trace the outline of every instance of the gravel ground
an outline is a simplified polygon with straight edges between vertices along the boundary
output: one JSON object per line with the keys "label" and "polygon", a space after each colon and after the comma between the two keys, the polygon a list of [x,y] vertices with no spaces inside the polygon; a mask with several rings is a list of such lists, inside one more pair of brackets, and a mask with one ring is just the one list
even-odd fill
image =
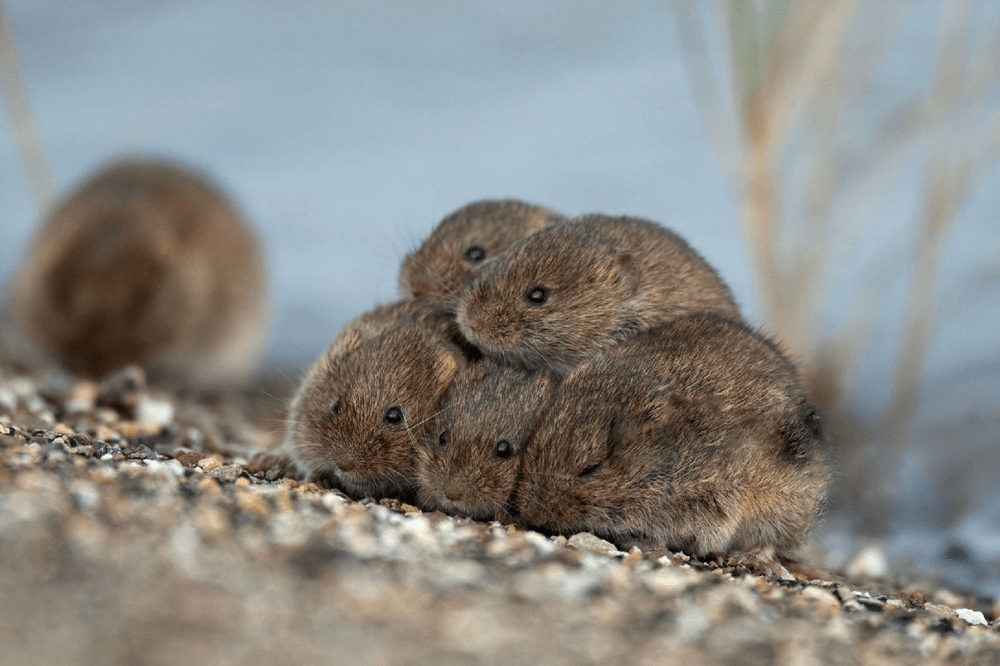
{"label": "gravel ground", "polygon": [[966,596],[911,579],[850,582],[803,567],[783,576],[766,576],[721,560],[703,563],[669,551],[623,553],[590,534],[553,538],[516,528],[427,513],[397,501],[354,501],[339,492],[288,479],[261,454],[276,444],[282,404],[274,388],[201,401],[147,389],[140,374],[127,371],[100,385],[58,375],[26,376],[7,369],[0,378],[0,664],[305,664],[583,664],[594,663],[773,664],[1000,664],[1000,601]]}

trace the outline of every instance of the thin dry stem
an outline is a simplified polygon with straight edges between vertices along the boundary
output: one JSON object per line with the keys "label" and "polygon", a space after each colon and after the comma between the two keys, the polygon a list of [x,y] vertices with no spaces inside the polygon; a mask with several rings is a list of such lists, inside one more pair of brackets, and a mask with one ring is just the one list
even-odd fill
{"label": "thin dry stem", "polygon": [[[885,499],[885,484],[876,482],[897,468],[914,417],[924,363],[934,329],[934,298],[943,247],[963,205],[1000,158],[1000,21],[975,45],[970,40],[975,13],[967,0],[943,2],[939,53],[932,86],[886,110],[874,84],[906,6],[841,0],[822,3],[746,2],[720,0],[722,47],[732,64],[728,82],[713,76],[702,19],[688,20],[682,39],[703,109],[711,106],[710,132],[724,119],[719,109],[728,89],[737,106],[731,124],[723,129],[739,137],[715,152],[737,161],[720,160],[734,178],[740,216],[761,287],[764,313],[770,329],[802,360],[809,385],[825,405],[846,409],[846,398],[869,351],[896,276],[904,277],[907,294],[889,404],[876,431],[850,427],[859,437],[846,444],[855,495],[864,496],[869,517],[886,516],[874,508]],[[842,256],[837,249],[855,250],[879,224],[872,216],[913,153],[922,139],[924,176],[920,217],[912,227],[912,254],[899,253],[907,238],[894,243],[895,255],[873,263],[847,307],[847,315],[833,328],[826,321]],[[691,2],[675,1],[688,17],[698,15]]]}
{"label": "thin dry stem", "polygon": [[56,190],[52,173],[48,166],[39,132],[29,102],[28,94],[21,71],[13,25],[5,3],[0,0],[0,86],[20,159],[27,175],[33,198],[40,212],[44,212],[54,199]]}

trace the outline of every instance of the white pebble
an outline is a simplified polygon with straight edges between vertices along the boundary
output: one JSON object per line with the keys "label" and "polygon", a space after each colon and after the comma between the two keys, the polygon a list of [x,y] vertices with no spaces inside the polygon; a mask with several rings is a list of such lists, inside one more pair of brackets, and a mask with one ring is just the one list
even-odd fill
{"label": "white pebble", "polygon": [[163,400],[158,400],[144,396],[139,399],[136,409],[136,414],[137,420],[141,422],[154,424],[162,427],[172,422],[174,418],[174,405],[170,402]]}
{"label": "white pebble", "polygon": [[565,599],[577,599],[590,594],[601,587],[601,578],[595,571],[582,570],[572,570],[553,576],[554,580],[549,581],[554,586],[556,594]]}
{"label": "white pebble", "polygon": [[545,555],[555,553],[559,548],[552,540],[537,532],[531,531],[527,531],[524,535],[525,541],[532,545],[540,554]]}
{"label": "white pebble", "polygon": [[886,559],[882,548],[876,545],[867,545],[860,550],[845,568],[847,575],[852,578],[861,578],[866,577],[881,578],[887,576],[887,570]]}
{"label": "white pebble", "polygon": [[684,605],[676,617],[676,621],[679,636],[683,641],[691,642],[697,640],[709,628],[711,623],[704,610],[696,605]]}
{"label": "white pebble", "polygon": [[94,407],[94,400],[87,398],[74,397],[69,399],[65,403],[65,408],[66,412],[71,414],[78,413],[86,413],[91,411]]}
{"label": "white pebble", "polygon": [[14,377],[9,380],[8,384],[10,388],[16,396],[22,399],[27,399],[35,394],[35,384],[30,378],[24,377]]}
{"label": "white pebble", "polygon": [[956,610],[958,617],[970,624],[977,625],[988,626],[988,624],[983,613],[966,608],[961,608]]}
{"label": "white pebble", "polygon": [[402,534],[411,536],[414,541],[424,546],[436,545],[435,535],[431,527],[430,522],[424,515],[415,515],[409,517],[401,526],[400,530]]}
{"label": "white pebble", "polygon": [[71,492],[74,499],[81,508],[91,511],[94,510],[100,506],[100,492],[96,484],[89,481],[82,480],[75,483]]}
{"label": "white pebble", "polygon": [[666,596],[677,596],[696,583],[697,577],[689,572],[675,567],[657,569],[642,577],[643,584],[653,592]]}
{"label": "white pebble", "polygon": [[615,556],[624,555],[615,545],[588,532],[581,532],[570,537],[568,541],[568,545],[577,549],[591,551]]}
{"label": "white pebble", "polygon": [[148,464],[152,467],[153,463],[157,463],[158,467],[166,470],[176,477],[182,477],[185,472],[185,467],[179,460],[173,459],[162,461],[147,460]]}
{"label": "white pebble", "polygon": [[449,563],[449,566],[437,569],[435,578],[439,584],[453,586],[470,586],[482,582],[486,575],[486,570],[484,566],[474,561],[468,560],[455,559]]}
{"label": "white pebble", "polygon": [[163,461],[148,459],[144,459],[140,461],[146,468],[149,472],[164,472],[173,477],[181,477],[184,473],[184,465],[175,459]]}
{"label": "white pebble", "polygon": [[17,399],[13,392],[5,388],[0,388],[0,409],[11,412],[15,410],[17,405]]}
{"label": "white pebble", "polygon": [[310,533],[302,527],[302,521],[296,513],[289,511],[284,511],[275,516],[270,524],[270,534],[272,542],[279,545],[286,546],[300,546],[308,540]]}

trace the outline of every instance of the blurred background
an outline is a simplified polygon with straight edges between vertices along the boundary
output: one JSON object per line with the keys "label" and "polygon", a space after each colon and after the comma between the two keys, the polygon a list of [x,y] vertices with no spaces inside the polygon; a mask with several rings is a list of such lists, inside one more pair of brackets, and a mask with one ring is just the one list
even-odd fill
{"label": "blurred background", "polygon": [[1000,205],[1000,5],[984,0],[889,3],[837,0],[807,9],[776,0],[631,5],[605,0],[536,3],[258,2],[3,0],[17,39],[16,54],[46,164],[27,167],[17,146],[12,107],[0,119],[0,281],[11,278],[52,193],[65,192],[102,163],[121,154],[167,155],[205,171],[236,199],[263,239],[271,272],[272,329],[267,368],[296,373],[319,354],[344,323],[377,303],[395,298],[398,263],[444,215],[474,199],[515,197],[573,215],[591,212],[645,216],[675,229],[721,271],[750,321],[777,337],[797,358],[832,428],[839,472],[828,516],[816,531],[817,550],[834,566],[919,570],[992,595],[1000,595]]}

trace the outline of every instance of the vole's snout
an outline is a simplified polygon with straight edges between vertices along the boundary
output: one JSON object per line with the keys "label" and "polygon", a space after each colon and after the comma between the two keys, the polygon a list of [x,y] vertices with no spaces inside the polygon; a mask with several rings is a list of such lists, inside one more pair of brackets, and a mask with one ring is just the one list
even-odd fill
{"label": "vole's snout", "polygon": [[464,502],[466,499],[466,485],[463,480],[451,478],[446,483],[443,492],[446,499],[453,502]]}
{"label": "vole's snout", "polygon": [[357,460],[351,456],[344,455],[337,458],[336,463],[339,470],[350,473],[354,471],[358,467]]}
{"label": "vole's snout", "polygon": [[480,335],[488,328],[482,317],[472,316],[471,317],[467,317],[468,327],[472,332]]}
{"label": "vole's snout", "polygon": [[481,317],[477,313],[478,308],[469,304],[471,299],[465,298],[459,301],[455,316],[456,322],[461,329],[474,334],[478,334],[482,332],[485,327]]}

